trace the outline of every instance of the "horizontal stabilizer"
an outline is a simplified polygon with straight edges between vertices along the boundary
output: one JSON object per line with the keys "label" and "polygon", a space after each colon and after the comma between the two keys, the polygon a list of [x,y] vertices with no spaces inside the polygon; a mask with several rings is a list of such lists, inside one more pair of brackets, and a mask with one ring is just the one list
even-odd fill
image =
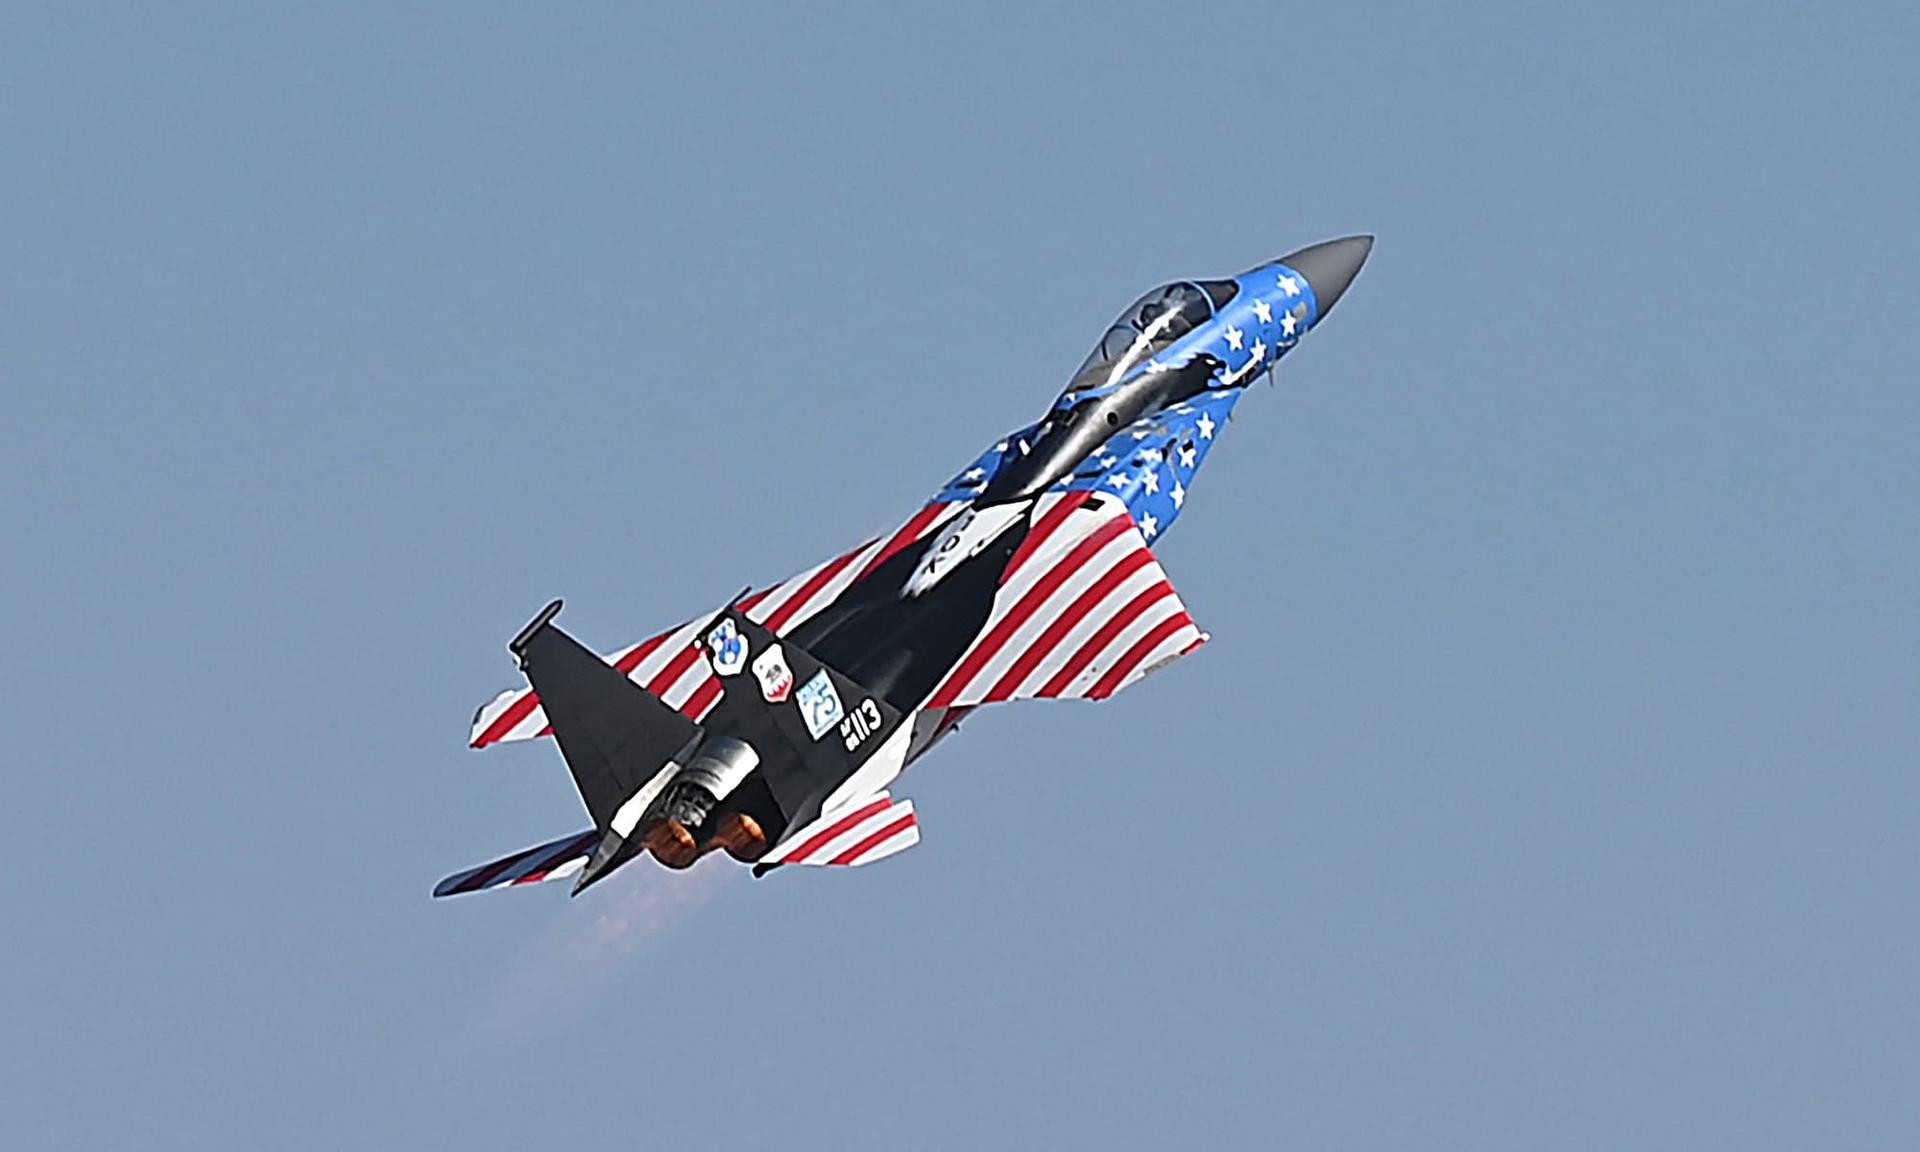
{"label": "horizontal stabilizer", "polygon": [[837,808],[794,833],[759,863],[756,874],[777,864],[860,866],[904,851],[920,841],[917,820],[911,800],[894,800],[885,792]]}
{"label": "horizontal stabilizer", "polygon": [[435,898],[489,889],[524,885],[574,876],[584,867],[600,836],[598,830],[588,829],[446,877],[432,890]]}

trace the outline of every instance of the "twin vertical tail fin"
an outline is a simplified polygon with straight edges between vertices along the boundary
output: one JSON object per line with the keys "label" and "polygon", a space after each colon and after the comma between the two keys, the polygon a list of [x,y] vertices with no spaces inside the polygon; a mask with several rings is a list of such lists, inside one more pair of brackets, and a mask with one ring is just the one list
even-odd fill
{"label": "twin vertical tail fin", "polygon": [[762,751],[761,767],[767,786],[789,828],[811,821],[829,796],[873,757],[900,727],[905,717],[880,695],[823,662],[791,639],[781,638],[734,605],[717,615],[706,634],[723,692],[703,722],[706,728],[744,739]]}
{"label": "twin vertical tail fin", "polygon": [[546,717],[600,837],[579,874],[576,893],[639,851],[627,842],[650,804],[702,736],[701,727],[645,690],[551,623],[562,603],[554,600],[508,645],[544,706]]}
{"label": "twin vertical tail fin", "polygon": [[[899,770],[880,750],[905,745],[904,716],[887,701],[747,616],[737,603],[720,612],[694,635],[723,689],[702,725],[673,709],[552,624],[561,604],[556,600],[535,617],[508,645],[537,695],[595,828],[452,875],[435,887],[436,897],[573,876],[577,893],[642,852],[647,830],[641,828],[672,780],[720,735],[766,751],[765,782],[789,829],[766,859],[767,868],[780,864],[859,865],[892,855],[919,841],[912,802],[896,802],[879,789]],[[868,782],[863,769],[888,768]]]}
{"label": "twin vertical tail fin", "polygon": [[609,828],[620,808],[667,763],[680,757],[701,734],[699,726],[652,695],[551,623],[562,602],[554,601],[508,645],[545,706],[547,718],[590,815],[602,832]]}

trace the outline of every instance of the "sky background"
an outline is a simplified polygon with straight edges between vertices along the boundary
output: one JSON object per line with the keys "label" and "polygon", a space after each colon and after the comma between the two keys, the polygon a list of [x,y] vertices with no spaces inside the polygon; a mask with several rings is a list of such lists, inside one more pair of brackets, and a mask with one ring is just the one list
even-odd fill
{"label": "sky background", "polygon": [[[11,3],[0,9],[0,565],[0,780],[0,1143],[19,1148],[774,1146],[797,1149],[1230,1146],[1362,1149],[1911,1148],[1920,1142],[1920,516],[1916,10],[1865,3],[1044,6],[340,5],[317,9]],[[1358,230],[1379,235],[1373,259],[1327,323],[1245,404],[1160,555],[1213,644],[1106,705],[1029,704],[981,714],[901,782],[924,816],[920,848],[856,875],[632,868],[575,902],[556,886],[431,902],[441,875],[585,825],[553,747],[464,748],[472,708],[518,678],[502,645],[548,598],[566,596],[568,629],[599,648],[631,642],[896,524],[985,445],[1036,417],[1118,309],[1160,281],[1229,273]]]}

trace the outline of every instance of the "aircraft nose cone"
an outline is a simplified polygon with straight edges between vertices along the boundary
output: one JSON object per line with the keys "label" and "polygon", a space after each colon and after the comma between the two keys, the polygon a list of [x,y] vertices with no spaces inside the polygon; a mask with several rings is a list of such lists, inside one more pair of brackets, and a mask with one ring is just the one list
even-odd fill
{"label": "aircraft nose cone", "polygon": [[1374,240],[1371,235],[1355,235],[1310,246],[1284,257],[1279,261],[1304,276],[1312,287],[1318,306],[1317,319],[1326,315],[1351,283],[1370,253]]}

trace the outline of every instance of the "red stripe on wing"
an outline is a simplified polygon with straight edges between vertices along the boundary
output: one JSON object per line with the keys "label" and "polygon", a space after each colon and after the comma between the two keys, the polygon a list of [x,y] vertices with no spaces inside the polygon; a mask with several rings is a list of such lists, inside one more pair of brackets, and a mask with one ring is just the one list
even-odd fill
{"label": "red stripe on wing", "polygon": [[889,538],[886,544],[861,570],[855,578],[855,583],[867,576],[904,548],[918,540],[948,507],[947,503],[936,501],[925,506]]}
{"label": "red stripe on wing", "polygon": [[987,695],[988,700],[1009,700],[1019,686],[1086,616],[1117,587],[1141,569],[1153,562],[1148,550],[1140,549],[1129,553],[1078,596],[1074,602],[1024,651],[1016,662]]}
{"label": "red stripe on wing", "polygon": [[1128,626],[1156,602],[1174,594],[1171,584],[1163,580],[1141,591],[1106,622],[1037,694],[1044,697],[1059,696],[1096,657]]}
{"label": "red stripe on wing", "polygon": [[928,702],[929,707],[947,707],[996,656],[1018,630],[1059,587],[1103,548],[1132,527],[1130,519],[1116,515],[1105,522],[1078,543],[1048,570],[974,647],[967,657],[946,680],[945,684]]}
{"label": "red stripe on wing", "polygon": [[1183,611],[1168,617],[1133,644],[1127,651],[1088,692],[1088,698],[1098,700],[1108,698],[1156,647],[1182,628],[1192,625],[1191,617]]}
{"label": "red stripe on wing", "polygon": [[698,722],[720,697],[724,689],[717,677],[709,676],[688,698],[681,706],[679,711]]}
{"label": "red stripe on wing", "polygon": [[1039,518],[1011,557],[1001,579],[1002,586],[1008,583],[1045,543],[1073,512],[1084,506],[1081,494],[1076,492],[1063,495]]}
{"label": "red stripe on wing", "polygon": [[868,851],[915,825],[916,821],[915,813],[909,811],[881,829],[857,842],[830,861],[830,865],[845,865],[850,864]]}
{"label": "red stripe on wing", "polygon": [[778,633],[802,607],[843,572],[865,548],[865,544],[839,557],[822,568],[810,578],[790,597],[764,621],[764,626],[770,631]]}
{"label": "red stripe on wing", "polygon": [[474,748],[481,748],[499,740],[529,716],[540,703],[535,693],[528,691],[525,695],[515,701],[482,732],[470,745]]}
{"label": "red stripe on wing", "polygon": [[614,663],[614,667],[626,674],[630,674],[660,647],[672,633],[670,630],[642,642]]}
{"label": "red stripe on wing", "polygon": [[663,669],[646,683],[645,688],[656,696],[663,696],[700,657],[700,649],[695,645],[690,644],[674,656]]}

